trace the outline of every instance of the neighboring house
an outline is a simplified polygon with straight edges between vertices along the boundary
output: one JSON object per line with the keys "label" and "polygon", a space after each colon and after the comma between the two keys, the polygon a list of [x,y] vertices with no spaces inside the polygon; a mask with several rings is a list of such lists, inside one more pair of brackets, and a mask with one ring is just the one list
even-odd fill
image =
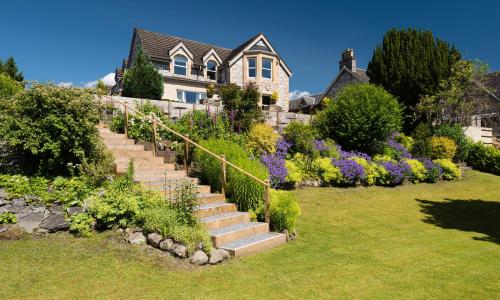
{"label": "neighboring house", "polygon": [[[289,101],[289,79],[292,74],[288,67],[263,33],[258,34],[234,49],[230,49],[206,44],[186,39],[135,28],[133,34],[128,59],[124,61],[121,69],[117,69],[115,78],[117,83],[115,89],[118,93],[122,88],[123,75],[133,62],[137,50],[140,46],[163,76],[164,82],[164,93],[162,99],[167,99],[190,103],[198,103],[206,98],[206,89],[208,84],[223,85],[234,83],[242,87],[254,82],[262,94],[260,104],[264,110],[279,110],[288,111]],[[272,96],[275,92],[278,96],[277,102],[273,103]]]}
{"label": "neighboring house", "polygon": [[357,68],[356,59],[354,55],[354,50],[349,48],[343,51],[341,55],[341,59],[339,62],[339,71],[335,77],[323,93],[307,96],[303,96],[299,98],[290,100],[291,111],[309,113],[313,112],[321,105],[321,101],[326,97],[333,98],[338,91],[346,85],[356,83],[368,83],[369,79],[365,70]]}

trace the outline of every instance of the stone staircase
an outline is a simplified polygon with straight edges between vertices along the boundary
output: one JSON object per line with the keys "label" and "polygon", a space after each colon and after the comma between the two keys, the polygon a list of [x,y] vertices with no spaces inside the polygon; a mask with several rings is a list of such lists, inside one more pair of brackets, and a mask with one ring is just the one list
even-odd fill
{"label": "stone staircase", "polygon": [[122,174],[126,172],[130,160],[134,160],[134,179],[145,186],[166,193],[166,189],[173,190],[176,185],[184,181],[190,181],[197,185],[198,190],[199,204],[196,210],[196,214],[200,221],[208,230],[215,247],[225,249],[234,257],[242,256],[266,250],[286,243],[286,235],[279,233],[270,232],[268,223],[252,222],[248,213],[238,211],[236,204],[227,202],[223,194],[211,193],[210,186],[200,185],[197,178],[187,177],[185,170],[176,170],[174,164],[165,163],[163,157],[154,157],[152,151],[145,150],[144,145],[136,144],[134,140],[126,139],[124,134],[119,134],[112,132],[103,125],[99,125],[98,130],[107,148],[114,156],[115,169],[117,174]]}

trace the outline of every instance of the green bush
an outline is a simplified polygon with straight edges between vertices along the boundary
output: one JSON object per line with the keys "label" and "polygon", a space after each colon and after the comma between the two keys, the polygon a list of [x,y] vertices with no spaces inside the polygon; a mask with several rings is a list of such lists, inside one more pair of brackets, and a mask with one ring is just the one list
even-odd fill
{"label": "green bush", "polygon": [[4,213],[0,213],[0,224],[12,224],[17,223],[17,219],[15,215],[13,213],[7,212],[2,212]]}
{"label": "green bush", "polygon": [[391,132],[399,132],[402,124],[401,108],[396,98],[382,88],[371,84],[356,84],[346,86],[339,91],[333,101],[329,101],[324,110],[318,113],[315,122],[315,126],[323,138],[332,138],[343,147],[347,150],[353,150],[371,153],[376,153],[379,147],[387,138]]}
{"label": "green bush", "polygon": [[469,138],[465,134],[463,128],[458,124],[450,125],[442,125],[434,128],[433,132],[435,136],[442,136],[447,137],[451,139],[455,142],[457,146],[457,150],[453,158],[456,161],[465,161],[468,155],[471,143]]}
{"label": "green bush", "polygon": [[412,176],[411,178],[412,182],[416,183],[425,181],[427,179],[427,175],[428,171],[423,164],[423,163],[415,159],[405,159],[406,163],[410,166],[412,172]]}
{"label": "green bush", "polygon": [[316,155],[318,151],[315,148],[314,142],[316,137],[316,133],[311,125],[305,124],[298,122],[293,121],[284,128],[283,135],[287,142],[291,143],[291,146],[288,150],[288,154],[293,155],[296,153],[300,153],[312,157]]}
{"label": "green bush", "polygon": [[379,182],[384,182],[384,177],[388,174],[386,170],[381,166],[377,164],[369,162],[364,158],[360,157],[351,157],[353,158],[349,158],[354,161],[363,167],[365,175],[363,179],[363,183],[366,185],[373,185]]}
{"label": "green bush", "polygon": [[313,158],[304,154],[300,153],[295,153],[292,158],[291,161],[298,169],[300,173],[303,180],[316,180],[320,179],[317,171],[313,166]]}
{"label": "green bush", "polygon": [[122,134],[124,133],[125,123],[124,113],[122,111],[118,110],[116,110],[114,115],[111,121],[110,126],[110,130],[114,132]]}
{"label": "green bush", "polygon": [[[227,193],[229,198],[237,204],[240,210],[245,211],[256,208],[263,199],[264,188],[259,182],[240,172],[228,165],[227,168]],[[209,139],[200,143],[200,145],[219,155],[225,155],[227,160],[263,181],[269,177],[266,167],[256,160],[251,160],[245,150],[239,145],[233,142],[221,139]],[[221,162],[216,159],[204,151],[196,148],[195,155],[195,159],[200,169],[200,179],[205,182],[211,185],[212,189],[216,190],[220,190],[221,184]]]}
{"label": "green bush", "polygon": [[86,170],[96,170],[95,164],[110,172],[110,165],[103,165],[109,163],[104,150],[104,146],[98,134],[96,126],[100,121],[100,107],[90,91],[79,88],[65,88],[50,84],[35,84],[29,88],[18,93],[9,99],[9,105],[0,107],[0,140],[17,155],[17,161],[25,173],[32,174],[41,174],[45,176],[58,175],[70,175],[82,173]]}
{"label": "green bush", "polygon": [[75,235],[83,237],[87,237],[91,236],[92,232],[92,227],[95,222],[95,220],[91,215],[84,213],[79,213],[69,217],[68,220],[70,224],[69,230],[70,232],[75,234]]}
{"label": "green bush", "polygon": [[213,115],[203,111],[194,111],[184,115],[171,126],[171,128],[185,135],[187,134],[193,140],[197,142],[211,138],[221,138],[228,139],[231,135],[230,123],[227,116],[225,114]]}
{"label": "green bush", "polygon": [[191,182],[183,182],[175,187],[172,200],[170,199],[172,206],[177,212],[178,216],[181,220],[181,222],[188,225],[192,225],[196,224],[197,220],[195,214],[195,210],[198,203],[198,193],[196,185]]}
{"label": "green bush", "polygon": [[443,171],[442,175],[444,179],[449,180],[453,180],[461,178],[461,171],[457,165],[453,163],[450,159],[437,159],[433,161],[433,162],[441,167]]}
{"label": "green bush", "polygon": [[473,168],[484,172],[488,172],[493,174],[500,175],[500,150],[496,149],[492,146],[484,144],[480,142],[471,143],[469,153],[466,161],[468,165],[473,167]]}
{"label": "green bush", "polygon": [[163,79],[161,74],[156,69],[149,59],[148,57],[139,46],[135,55],[134,60],[132,63],[132,67],[125,71],[123,82],[123,87],[122,96],[129,97],[151,99],[161,99],[163,94]]}
{"label": "green bush", "polygon": [[329,185],[341,182],[342,173],[341,175],[340,169],[332,164],[332,159],[325,157],[323,158],[319,158],[315,159],[312,163],[312,167],[315,171],[324,184]]}
{"label": "green bush", "polygon": [[285,163],[285,168],[286,168],[288,172],[287,173],[286,182],[290,183],[293,185],[296,183],[300,183],[303,179],[303,175],[301,171],[297,165],[295,164],[293,160],[286,160]]}
{"label": "green bush", "polygon": [[451,160],[454,157],[457,147],[455,143],[452,139],[445,137],[435,136],[430,139],[431,155],[432,159],[447,159]]}
{"label": "green bush", "polygon": [[403,146],[409,151],[411,152],[413,148],[414,142],[413,138],[404,134],[405,133],[400,133],[395,136],[395,141],[402,145]]}
{"label": "green bush", "polygon": [[415,129],[412,134],[412,137],[414,141],[413,147],[411,151],[414,157],[430,157],[432,150],[430,146],[430,140],[432,135],[431,128],[424,123],[420,123]]}
{"label": "green bush", "polygon": [[[152,121],[146,119],[142,116],[138,114],[129,114],[128,133],[129,138],[139,141],[152,142],[153,138],[153,128]],[[164,115],[162,111],[159,107],[155,105],[150,103],[149,101],[146,101],[142,104],[136,103],[136,109],[143,114],[147,116],[155,115],[157,119],[159,119],[165,126],[173,127],[171,121]],[[158,141],[163,137],[169,139],[173,139],[172,134],[161,126],[157,126],[156,137]]]}
{"label": "green bush", "polygon": [[253,125],[250,130],[247,137],[247,147],[255,156],[259,157],[262,155],[276,152],[276,144],[278,140],[279,136],[274,130],[272,127],[263,123],[259,123]]}
{"label": "green bush", "polygon": [[296,221],[301,212],[296,198],[294,192],[287,191],[271,190],[270,213],[270,222],[272,227],[275,231],[280,232],[286,229],[291,233],[295,231],[296,227]]}
{"label": "green bush", "polygon": [[9,103],[8,99],[17,93],[23,90],[23,86],[17,81],[13,79],[9,76],[5,74],[1,73],[0,74],[0,107]]}

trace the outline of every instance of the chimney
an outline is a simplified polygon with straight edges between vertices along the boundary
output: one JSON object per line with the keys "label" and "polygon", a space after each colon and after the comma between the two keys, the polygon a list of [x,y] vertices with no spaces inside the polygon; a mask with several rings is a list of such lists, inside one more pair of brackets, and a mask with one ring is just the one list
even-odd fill
{"label": "chimney", "polygon": [[354,72],[356,72],[356,60],[354,54],[354,49],[349,48],[345,50],[344,50],[341,55],[341,59],[339,62],[339,71],[344,67],[348,68],[349,69]]}

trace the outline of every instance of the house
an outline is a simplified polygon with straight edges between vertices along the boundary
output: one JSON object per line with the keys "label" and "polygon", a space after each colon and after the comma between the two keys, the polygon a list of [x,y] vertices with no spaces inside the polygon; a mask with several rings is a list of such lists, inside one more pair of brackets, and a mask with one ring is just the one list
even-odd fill
{"label": "house", "polygon": [[[119,92],[123,87],[123,74],[133,63],[136,52],[139,47],[146,53],[163,77],[164,83],[164,93],[161,99],[167,99],[189,103],[198,103],[206,98],[206,90],[209,83],[217,86],[235,83],[243,88],[252,83],[256,85],[262,95],[260,104],[264,110],[275,110],[288,111],[289,103],[289,82],[292,72],[264,34],[260,33],[233,49],[224,48],[182,38],[135,28],[133,32],[128,58],[122,64],[122,69],[117,69],[115,77],[116,82],[115,91]],[[273,95],[277,95],[277,99],[273,100]]]}
{"label": "house", "polygon": [[341,59],[339,62],[339,71],[335,77],[327,87],[324,92],[313,95],[299,97],[299,98],[290,100],[290,111],[308,113],[313,113],[321,104],[322,100],[326,97],[333,98],[340,89],[346,85],[354,83],[368,83],[369,79],[365,70],[357,68],[356,60],[353,49],[348,48],[341,53]]}

